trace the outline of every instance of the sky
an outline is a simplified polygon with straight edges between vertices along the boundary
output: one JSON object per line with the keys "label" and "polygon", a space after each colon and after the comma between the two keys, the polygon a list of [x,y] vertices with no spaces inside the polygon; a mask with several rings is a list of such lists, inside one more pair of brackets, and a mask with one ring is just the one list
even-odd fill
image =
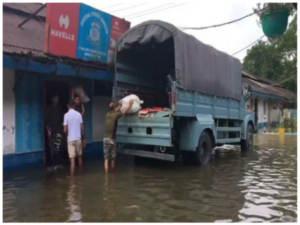
{"label": "sky", "polygon": [[[171,23],[179,27],[202,27],[226,22],[237,19],[253,12],[253,8],[256,6],[256,2],[248,2],[232,3],[224,1],[219,2],[211,1],[203,1],[189,2],[179,1],[171,3],[161,0],[162,1],[150,2],[143,1],[120,3],[108,1],[99,2],[97,1],[94,2],[90,1],[85,3],[89,5],[118,17],[123,18],[131,22],[131,26],[134,26],[145,21],[152,20],[160,20]],[[231,55],[250,44],[262,36],[263,34],[262,28],[258,24],[258,17],[254,15],[235,23],[217,28],[213,28],[204,30],[186,30],[184,31],[194,36],[202,42],[213,46],[217,49],[225,52]],[[234,56],[242,61],[248,51],[245,50]],[[169,8],[165,10],[161,9]]]}

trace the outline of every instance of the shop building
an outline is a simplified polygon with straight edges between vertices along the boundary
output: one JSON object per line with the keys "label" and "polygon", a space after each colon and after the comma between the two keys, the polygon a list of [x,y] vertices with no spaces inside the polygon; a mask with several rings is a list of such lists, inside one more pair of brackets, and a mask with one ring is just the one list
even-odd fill
{"label": "shop building", "polygon": [[112,92],[113,71],[107,63],[96,62],[88,59],[64,57],[45,53],[45,30],[47,7],[37,3],[3,3],[3,10],[3,123],[3,166],[4,170],[35,164],[42,164],[47,163],[47,151],[48,145],[45,124],[45,113],[53,95],[57,93],[60,97],[60,103],[66,110],[70,85],[81,85],[91,101],[85,104],[85,110],[84,123],[87,145],[84,151],[84,156],[93,155],[102,156],[103,123],[108,104],[111,100]]}
{"label": "shop building", "polygon": [[243,79],[244,87],[247,89],[250,84],[252,90],[251,92],[251,96],[246,102],[245,108],[249,105],[255,114],[257,130],[258,133],[268,133],[268,129],[270,131],[275,130],[275,128],[279,126],[280,121],[283,116],[285,110],[289,111],[289,116],[296,119],[297,103],[297,98],[296,94],[287,90],[283,88],[281,83],[247,73],[248,72],[243,71]]}

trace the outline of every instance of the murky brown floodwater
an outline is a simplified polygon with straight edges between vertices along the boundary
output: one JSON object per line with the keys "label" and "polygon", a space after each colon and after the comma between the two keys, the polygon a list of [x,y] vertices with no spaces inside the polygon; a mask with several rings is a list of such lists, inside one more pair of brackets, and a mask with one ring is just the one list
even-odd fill
{"label": "murky brown floodwater", "polygon": [[242,154],[238,151],[218,150],[216,157],[210,165],[203,167],[187,167],[176,164],[135,166],[130,159],[118,164],[118,171],[114,174],[104,175],[101,161],[94,161],[86,163],[84,174],[76,177],[73,181],[69,179],[67,171],[54,175],[45,175],[44,171],[25,171],[16,173],[4,174],[3,201],[3,221],[43,222],[76,221],[91,222],[114,221],[119,222],[136,221],[169,222],[176,221],[218,222],[222,221],[227,222],[243,221],[252,222],[257,221],[284,222],[297,221],[297,143],[296,136],[285,136],[285,137],[261,135],[255,138],[256,149],[253,153]]}

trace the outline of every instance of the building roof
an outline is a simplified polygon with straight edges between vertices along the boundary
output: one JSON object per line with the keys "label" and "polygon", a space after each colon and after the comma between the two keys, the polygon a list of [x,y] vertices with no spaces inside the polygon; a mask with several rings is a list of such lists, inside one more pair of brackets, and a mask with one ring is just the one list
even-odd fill
{"label": "building roof", "polygon": [[38,3],[3,3],[3,53],[11,55],[31,57],[36,59],[48,61],[57,61],[57,60],[86,67],[91,67],[101,69],[108,69],[108,66],[97,62],[86,61],[78,59],[64,58],[53,56],[48,55],[43,52],[44,37],[45,25],[45,21],[46,7],[38,14],[40,18],[34,17],[20,27],[17,26],[21,23],[29,16],[42,6],[44,4]]}
{"label": "building roof", "polygon": [[242,73],[243,78],[243,82],[249,85],[251,85],[252,91],[258,92],[262,93],[276,96],[285,98],[287,100],[293,101],[297,100],[297,98],[296,94],[283,88],[279,83],[266,78],[264,78],[250,74],[244,71]]}
{"label": "building roof", "polygon": [[[29,15],[33,13],[40,8],[43,4],[44,3],[3,3],[3,7],[7,7],[21,12],[29,14]],[[38,16],[45,17],[46,15],[46,8],[45,8],[37,14]]]}

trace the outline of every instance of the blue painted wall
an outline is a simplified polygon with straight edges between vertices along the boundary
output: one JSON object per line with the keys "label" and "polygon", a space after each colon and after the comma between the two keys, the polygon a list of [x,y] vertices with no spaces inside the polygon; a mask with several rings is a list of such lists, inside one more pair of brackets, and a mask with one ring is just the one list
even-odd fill
{"label": "blue painted wall", "polygon": [[37,75],[23,76],[20,71],[15,71],[15,84],[17,87],[15,92],[16,116],[16,153],[22,153],[40,151],[44,150],[44,137],[43,126],[44,122],[43,118],[43,85],[44,79],[42,75]]}

